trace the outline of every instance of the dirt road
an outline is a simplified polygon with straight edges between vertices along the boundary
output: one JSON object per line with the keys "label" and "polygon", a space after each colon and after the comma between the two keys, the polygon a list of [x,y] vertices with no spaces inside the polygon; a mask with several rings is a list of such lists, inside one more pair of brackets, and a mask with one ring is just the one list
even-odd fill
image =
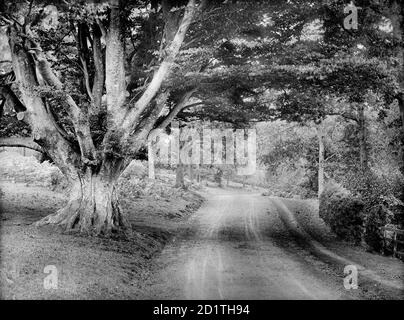
{"label": "dirt road", "polygon": [[[309,235],[302,230],[280,198],[272,199],[259,194],[233,190],[213,189],[206,190],[207,203],[190,220],[189,228],[179,235],[174,243],[166,248],[158,259],[159,268],[145,286],[144,298],[165,299],[352,299],[379,298],[368,289],[346,290],[343,284],[343,266],[331,261],[323,261],[311,251]],[[317,247],[322,245],[313,240]]]}

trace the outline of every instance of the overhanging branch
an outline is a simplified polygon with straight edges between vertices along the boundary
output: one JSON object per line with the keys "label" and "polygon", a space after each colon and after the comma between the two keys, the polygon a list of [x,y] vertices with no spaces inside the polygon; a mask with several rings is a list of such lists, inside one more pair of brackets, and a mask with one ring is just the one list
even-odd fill
{"label": "overhanging branch", "polygon": [[182,110],[189,105],[188,102],[191,97],[195,92],[197,89],[195,88],[183,94],[179,101],[175,106],[158,126],[157,128],[159,129],[163,129],[167,127],[173,120],[178,113]]}
{"label": "overhanging branch", "polygon": [[192,21],[195,14],[195,0],[189,0],[187,5],[180,25],[173,39],[165,51],[166,55],[157,71],[154,75],[152,80],[145,91],[136,103],[134,107],[127,112],[122,123],[122,127],[126,130],[139,121],[142,113],[147,107],[159,90],[163,81],[169,73],[172,65],[180,49],[185,37],[187,31]]}
{"label": "overhanging branch", "polygon": [[43,149],[37,144],[34,142],[32,138],[26,137],[12,137],[8,138],[0,138],[0,147],[22,147],[26,148],[42,153],[44,153]]}

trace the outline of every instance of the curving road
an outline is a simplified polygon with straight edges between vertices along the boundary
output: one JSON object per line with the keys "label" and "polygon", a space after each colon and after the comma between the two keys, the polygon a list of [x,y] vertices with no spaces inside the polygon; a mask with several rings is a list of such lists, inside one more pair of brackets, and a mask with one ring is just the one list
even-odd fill
{"label": "curving road", "polygon": [[301,252],[305,250],[300,244],[295,232],[299,227],[293,225],[294,221],[287,221],[289,213],[280,199],[272,199],[256,194],[233,190],[208,189],[207,202],[192,218],[186,231],[177,237],[176,241],[165,249],[157,262],[159,269],[146,286],[143,298],[164,299],[357,299],[359,293],[345,290],[343,284],[343,274],[339,274],[307,251],[303,257]]}

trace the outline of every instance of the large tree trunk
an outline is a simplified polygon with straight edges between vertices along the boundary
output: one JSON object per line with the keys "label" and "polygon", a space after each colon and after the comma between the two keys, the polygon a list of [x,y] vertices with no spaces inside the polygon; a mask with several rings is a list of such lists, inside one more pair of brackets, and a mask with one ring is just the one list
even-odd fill
{"label": "large tree trunk", "polygon": [[60,226],[67,231],[78,231],[90,234],[101,234],[108,235],[116,233],[124,233],[127,235],[131,233],[130,225],[126,217],[121,210],[119,204],[116,183],[120,171],[115,170],[113,165],[104,166],[101,171],[97,173],[90,168],[87,168],[85,173],[79,174],[77,180],[73,181],[68,202],[66,205],[55,213],[44,218],[36,223],[39,226],[48,224],[52,224]]}
{"label": "large tree trunk", "polygon": [[[144,145],[150,132],[154,127],[169,95],[168,90],[160,90],[163,82],[170,73],[196,11],[195,0],[189,0],[180,21],[181,13],[170,10],[167,14],[176,16],[173,26],[177,25],[177,31],[173,30],[172,35],[163,37],[164,46],[160,64],[143,93],[131,108],[133,98],[129,99],[126,89],[125,54],[125,32],[123,32],[122,10],[123,0],[108,0],[110,11],[108,32],[98,20],[93,28],[93,41],[92,45],[94,68],[93,88],[90,89],[87,38],[79,36],[90,29],[82,24],[77,40],[79,45],[79,58],[83,66],[86,89],[91,101],[90,112],[86,106],[78,106],[76,101],[66,92],[64,84],[53,70],[46,53],[35,40],[27,19],[23,24],[17,22],[11,25],[8,31],[13,67],[21,94],[22,101],[27,109],[27,114],[24,118],[31,126],[34,140],[63,172],[72,185],[70,197],[66,206],[54,214],[41,220],[38,225],[53,224],[62,226],[66,229],[98,234],[130,229],[127,221],[119,208],[116,187],[116,182],[125,165],[123,160],[137,153]],[[45,99],[38,94],[37,87],[44,84],[65,93],[59,98],[73,127],[74,139],[57,124],[57,120]],[[89,116],[97,116],[99,109],[106,112],[106,122],[107,126],[102,143],[94,143],[90,125]],[[174,112],[170,112],[168,118],[172,119],[185,104],[194,91],[191,91],[184,96],[180,105],[174,108]],[[101,36],[105,37],[105,67],[103,59]],[[106,108],[102,103],[105,81]],[[4,91],[1,95],[5,101]]]}

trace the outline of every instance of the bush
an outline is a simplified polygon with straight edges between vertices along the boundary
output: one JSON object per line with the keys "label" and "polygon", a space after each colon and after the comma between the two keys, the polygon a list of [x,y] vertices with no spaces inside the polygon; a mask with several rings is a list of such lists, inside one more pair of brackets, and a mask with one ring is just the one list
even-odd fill
{"label": "bush", "polygon": [[50,188],[53,190],[62,190],[68,187],[68,183],[60,170],[55,166],[47,161],[41,163],[33,156],[23,156],[18,153],[5,151],[6,152],[0,152],[0,163],[2,164],[0,167],[0,180],[11,181],[21,183],[25,183],[28,185],[38,186]]}
{"label": "bush", "polygon": [[377,205],[365,212],[365,220],[364,227],[365,225],[364,238],[365,242],[369,249],[381,252],[383,248],[383,232],[381,227],[386,225],[393,215],[389,210],[382,205]]}
{"label": "bush", "polygon": [[403,183],[402,177],[392,175],[389,177],[378,175],[370,170],[365,173],[351,172],[347,173],[345,177],[344,185],[355,194],[362,199],[364,206],[363,210],[364,228],[364,233],[363,237],[368,249],[374,251],[381,252],[383,248],[383,236],[382,227],[392,223],[399,227],[402,225],[402,216],[403,204],[399,197],[401,196]]}
{"label": "bush", "polygon": [[268,184],[267,188],[270,195],[290,198],[298,195],[303,198],[312,198],[317,196],[317,193],[313,191],[310,187],[309,176],[309,172],[306,170],[305,163],[302,161],[296,164],[285,163],[281,164],[277,167],[275,171],[268,172],[267,176]]}
{"label": "bush", "polygon": [[125,198],[134,199],[144,197],[159,199],[170,199],[184,197],[186,191],[182,189],[174,187],[175,181],[175,176],[170,171],[164,170],[164,172],[159,173],[154,180],[148,178],[147,163],[134,159],[120,177],[118,181],[118,189],[121,195]]}
{"label": "bush", "polygon": [[319,215],[337,236],[344,240],[351,241],[357,244],[361,243],[363,219],[362,212],[364,205],[360,199],[353,196],[348,190],[333,182],[326,184],[323,192],[320,197]]}

